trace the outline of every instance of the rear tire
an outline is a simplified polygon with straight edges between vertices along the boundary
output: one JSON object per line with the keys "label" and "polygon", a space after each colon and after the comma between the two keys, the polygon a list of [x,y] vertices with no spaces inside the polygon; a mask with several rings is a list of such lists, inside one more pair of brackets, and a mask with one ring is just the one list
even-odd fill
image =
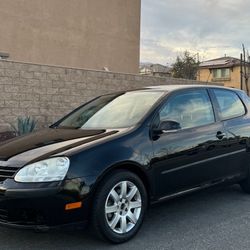
{"label": "rear tire", "polygon": [[139,177],[133,173],[125,170],[117,170],[104,178],[98,188],[94,200],[92,218],[92,224],[94,231],[100,238],[105,239],[113,243],[122,243],[134,237],[139,230],[142,224],[147,206],[147,193],[143,183]]}

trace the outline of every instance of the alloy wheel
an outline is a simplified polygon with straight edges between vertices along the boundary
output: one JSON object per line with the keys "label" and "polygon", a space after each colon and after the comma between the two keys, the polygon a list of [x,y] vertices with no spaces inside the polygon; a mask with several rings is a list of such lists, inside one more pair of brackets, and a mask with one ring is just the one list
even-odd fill
{"label": "alloy wheel", "polygon": [[112,231],[116,233],[121,234],[128,233],[136,224],[139,218],[141,213],[142,207],[141,195],[136,185],[130,181],[122,181],[117,184],[112,188],[107,197],[105,205],[105,215],[106,221]]}

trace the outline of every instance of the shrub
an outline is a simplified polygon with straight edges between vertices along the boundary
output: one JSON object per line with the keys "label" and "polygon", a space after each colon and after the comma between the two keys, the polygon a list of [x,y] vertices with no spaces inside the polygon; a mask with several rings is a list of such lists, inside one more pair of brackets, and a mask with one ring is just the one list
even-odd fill
{"label": "shrub", "polygon": [[30,133],[34,130],[37,124],[37,121],[32,118],[28,116],[29,117],[18,117],[16,125],[11,124],[11,125],[14,130],[16,135],[18,136]]}

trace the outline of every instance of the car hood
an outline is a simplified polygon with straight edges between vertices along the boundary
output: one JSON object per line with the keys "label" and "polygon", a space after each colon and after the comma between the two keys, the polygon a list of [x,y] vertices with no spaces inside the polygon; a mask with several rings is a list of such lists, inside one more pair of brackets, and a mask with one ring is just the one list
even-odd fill
{"label": "car hood", "polygon": [[15,138],[0,145],[0,161],[3,165],[4,161],[6,165],[10,165],[14,164],[20,166],[31,162],[40,160],[55,154],[59,154],[64,151],[85,144],[109,137],[120,132],[117,130],[93,130],[71,129],[51,129],[42,130],[23,136]]}

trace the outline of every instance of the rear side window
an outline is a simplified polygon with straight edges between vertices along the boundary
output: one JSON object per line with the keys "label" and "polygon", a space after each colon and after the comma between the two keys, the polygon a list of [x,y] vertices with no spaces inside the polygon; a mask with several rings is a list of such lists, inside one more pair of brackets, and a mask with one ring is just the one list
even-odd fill
{"label": "rear side window", "polygon": [[223,120],[237,117],[241,116],[245,114],[245,108],[241,100],[240,99],[237,94],[229,90],[213,89],[214,93],[219,105],[219,107],[220,115]]}

